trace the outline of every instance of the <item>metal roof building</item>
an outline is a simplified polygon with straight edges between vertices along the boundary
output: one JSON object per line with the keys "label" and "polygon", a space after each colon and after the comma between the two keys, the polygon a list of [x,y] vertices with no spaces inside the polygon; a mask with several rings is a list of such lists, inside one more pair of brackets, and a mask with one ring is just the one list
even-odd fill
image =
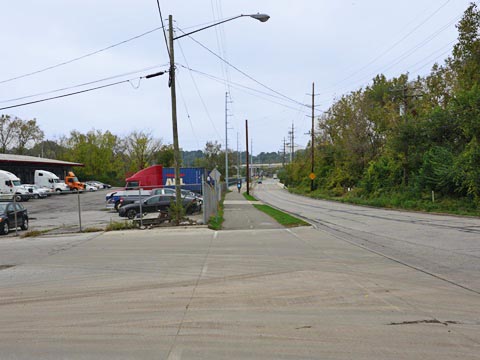
{"label": "metal roof building", "polygon": [[0,170],[5,170],[11,172],[21,179],[22,183],[33,184],[34,182],[34,174],[35,170],[44,170],[52,172],[61,178],[64,178],[66,173],[74,167],[83,167],[84,164],[44,158],[31,156],[7,154],[0,154]]}

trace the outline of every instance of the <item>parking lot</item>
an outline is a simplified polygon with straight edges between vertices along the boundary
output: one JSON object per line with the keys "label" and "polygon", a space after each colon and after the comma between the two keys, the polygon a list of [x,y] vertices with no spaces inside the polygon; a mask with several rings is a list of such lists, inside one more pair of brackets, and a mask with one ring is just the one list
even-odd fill
{"label": "parking lot", "polygon": [[[107,210],[105,207],[105,195],[116,189],[106,189],[92,192],[84,192],[79,195],[75,193],[63,194],[59,195],[55,194],[43,199],[32,199],[21,204],[28,210],[30,221],[30,226],[29,231],[37,230],[42,231],[49,230],[53,233],[75,232],[79,231],[79,198],[80,202],[82,229],[84,230],[90,228],[104,228],[112,221],[116,222],[123,221],[114,210]],[[11,230],[8,236],[15,236],[15,231]],[[25,231],[19,231],[20,234]]]}

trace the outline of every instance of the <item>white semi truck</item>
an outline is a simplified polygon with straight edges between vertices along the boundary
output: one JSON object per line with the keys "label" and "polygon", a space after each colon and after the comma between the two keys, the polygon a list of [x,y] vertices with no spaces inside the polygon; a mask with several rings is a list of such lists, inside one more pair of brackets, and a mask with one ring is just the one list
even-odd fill
{"label": "white semi truck", "polygon": [[35,170],[34,177],[34,181],[35,185],[49,188],[53,192],[61,192],[70,190],[69,186],[62,180],[58,176],[51,172],[43,170]]}
{"label": "white semi truck", "polygon": [[28,190],[21,183],[20,179],[14,174],[10,172],[4,170],[0,170],[0,194],[10,195],[12,199],[14,195],[16,201],[28,201],[30,198],[30,194]]}

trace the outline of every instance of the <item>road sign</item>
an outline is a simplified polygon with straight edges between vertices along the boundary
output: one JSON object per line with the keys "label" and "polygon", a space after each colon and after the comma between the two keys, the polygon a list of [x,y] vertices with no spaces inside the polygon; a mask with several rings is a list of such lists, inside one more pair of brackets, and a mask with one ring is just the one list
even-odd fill
{"label": "road sign", "polygon": [[219,182],[220,180],[221,174],[216,168],[212,170],[209,174],[210,178],[214,180],[215,182]]}
{"label": "road sign", "polygon": [[312,180],[313,180],[317,177],[316,176],[313,172],[309,174],[309,178]]}

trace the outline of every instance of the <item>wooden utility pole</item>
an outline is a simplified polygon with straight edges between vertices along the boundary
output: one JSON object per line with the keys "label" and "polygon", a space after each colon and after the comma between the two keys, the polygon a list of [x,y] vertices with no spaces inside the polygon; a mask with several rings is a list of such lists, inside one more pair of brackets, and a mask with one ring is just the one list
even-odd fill
{"label": "wooden utility pole", "polygon": [[180,221],[182,204],[180,181],[180,154],[178,136],[177,118],[176,97],[175,74],[174,46],[173,21],[172,15],[169,15],[169,44],[170,66],[170,79],[169,83],[171,90],[172,121],[173,133],[174,160],[175,176],[176,203],[175,210],[175,221],[177,225]]}
{"label": "wooden utility pole", "polygon": [[245,120],[246,134],[246,185],[247,189],[246,192],[248,196],[249,194],[249,175],[250,177],[249,170],[249,157],[248,138],[248,120]]}

